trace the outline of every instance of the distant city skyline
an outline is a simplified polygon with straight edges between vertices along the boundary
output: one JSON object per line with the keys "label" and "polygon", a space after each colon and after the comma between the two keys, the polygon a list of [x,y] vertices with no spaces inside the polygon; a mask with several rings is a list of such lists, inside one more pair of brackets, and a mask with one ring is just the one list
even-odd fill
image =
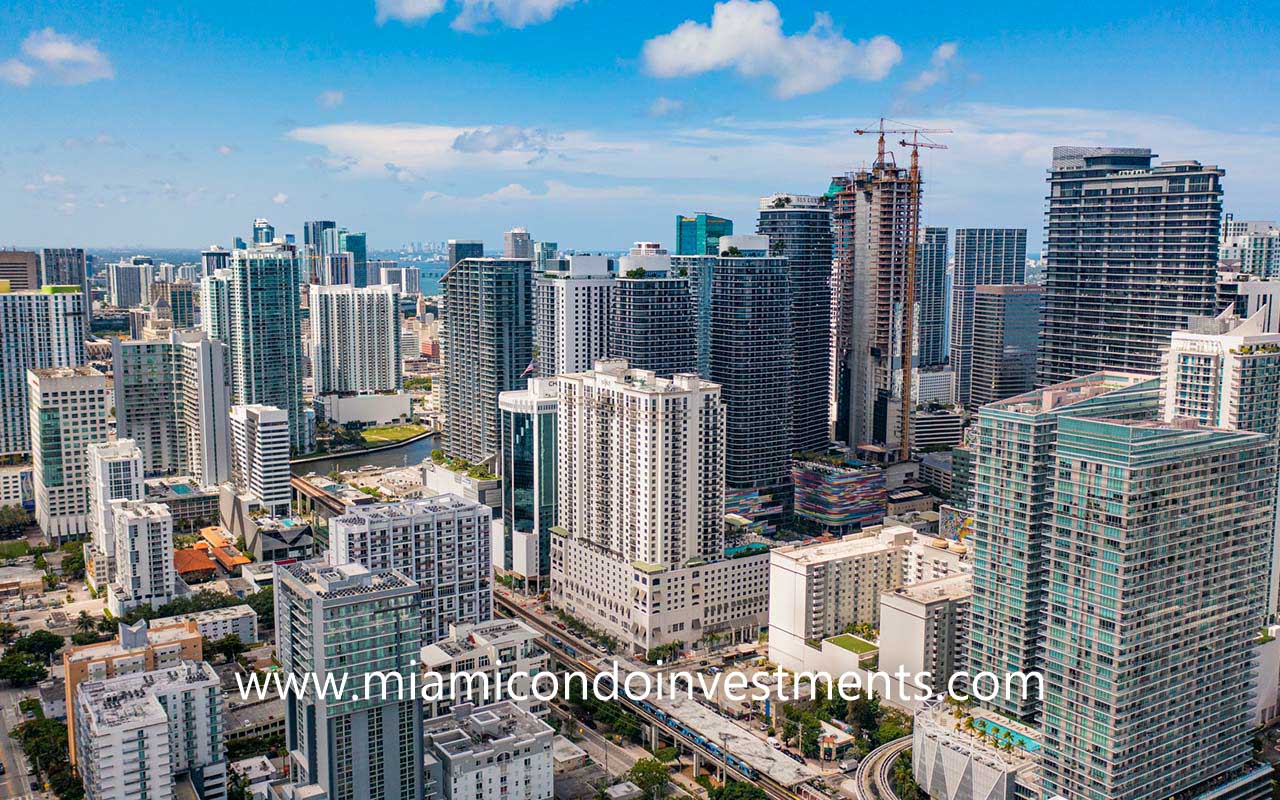
{"label": "distant city skyline", "polygon": [[[1134,4],[1121,19],[1103,3],[1029,11],[996,1],[977,11],[944,6],[867,22],[849,9],[821,0],[624,4],[563,2],[335,3],[303,12],[235,3],[143,11],[111,2],[90,8],[55,0],[14,9],[0,38],[0,97],[14,118],[23,120],[0,147],[5,247],[199,247],[249,234],[247,221],[266,216],[278,231],[301,233],[304,219],[336,219],[368,234],[372,250],[421,239],[481,238],[492,247],[512,225],[577,249],[622,249],[638,239],[672,243],[671,214],[704,210],[750,226],[757,198],[771,192],[821,193],[831,175],[872,161],[875,144],[851,134],[883,115],[956,132],[942,138],[952,150],[925,156],[925,226],[1026,228],[1032,253],[1040,250],[1044,172],[1054,145],[1144,145],[1168,160],[1193,158],[1225,168],[1226,207],[1242,218],[1272,218],[1270,176],[1280,171],[1280,136],[1268,114],[1280,96],[1269,57],[1274,23],[1249,4],[1185,9],[1174,19],[1157,3]],[[735,47],[729,29],[753,31],[749,45]],[[572,60],[552,56],[568,40],[575,44]],[[236,58],[199,57],[233,47]]]}

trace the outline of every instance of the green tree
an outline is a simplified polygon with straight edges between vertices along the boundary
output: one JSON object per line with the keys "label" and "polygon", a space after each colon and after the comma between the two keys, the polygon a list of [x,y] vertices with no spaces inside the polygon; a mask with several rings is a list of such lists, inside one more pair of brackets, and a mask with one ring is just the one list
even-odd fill
{"label": "green tree", "polygon": [[77,617],[76,630],[82,633],[91,633],[95,631],[97,627],[96,620],[86,610],[82,610]]}
{"label": "green tree", "polygon": [[15,624],[6,621],[0,623],[0,644],[8,645],[18,637],[20,630]]}
{"label": "green tree", "polygon": [[37,657],[43,661],[47,661],[50,657],[62,647],[65,641],[63,637],[46,630],[37,630],[16,640],[11,647],[11,651],[27,653]]}
{"label": "green tree", "polygon": [[268,586],[246,597],[244,602],[252,608],[258,616],[259,625],[269,628],[274,625],[274,592],[273,587]]}
{"label": "green tree", "polygon": [[652,758],[645,758],[637,761],[626,774],[627,779],[640,788],[647,800],[660,800],[665,797],[670,787],[670,774],[666,766],[659,760]]}
{"label": "green tree", "polygon": [[242,641],[238,634],[232,633],[216,641],[210,642],[206,641],[204,652],[208,655],[220,654],[228,662],[233,661],[242,653],[248,650],[248,646]]}
{"label": "green tree", "polygon": [[25,509],[19,505],[0,506],[0,539],[14,539],[20,537],[26,528],[32,524],[32,515]]}
{"label": "green tree", "polygon": [[7,682],[11,686],[17,688],[23,688],[32,686],[48,677],[48,671],[44,663],[32,654],[10,648],[0,659],[0,680]]}
{"label": "green tree", "polygon": [[767,796],[763,790],[755,784],[740,781],[730,780],[722,786],[711,789],[709,793],[709,800],[767,800]]}

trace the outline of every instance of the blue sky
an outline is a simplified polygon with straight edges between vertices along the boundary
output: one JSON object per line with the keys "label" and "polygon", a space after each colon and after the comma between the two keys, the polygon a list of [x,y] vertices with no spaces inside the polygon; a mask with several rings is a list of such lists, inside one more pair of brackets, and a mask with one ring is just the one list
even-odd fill
{"label": "blue sky", "polygon": [[614,249],[642,239],[670,242],[674,213],[698,209],[729,215],[750,230],[758,196],[775,191],[820,192],[831,175],[867,161],[875,144],[850,133],[883,115],[956,132],[939,138],[952,149],[926,153],[925,222],[945,226],[1016,225],[1040,234],[1045,171],[1053,144],[1148,145],[1166,159],[1194,158],[1226,167],[1227,208],[1247,217],[1280,217],[1280,60],[1280,3],[916,3],[900,7],[832,0],[685,0],[367,0],[283,3],[226,1],[182,4],[28,2],[8,10],[0,39],[0,100],[6,121],[0,143],[0,245],[199,246],[246,234],[253,216],[268,216],[280,230],[299,231],[302,219],[331,218],[369,232],[371,247],[392,247],[413,239],[478,238],[494,243],[514,224],[567,247]]}

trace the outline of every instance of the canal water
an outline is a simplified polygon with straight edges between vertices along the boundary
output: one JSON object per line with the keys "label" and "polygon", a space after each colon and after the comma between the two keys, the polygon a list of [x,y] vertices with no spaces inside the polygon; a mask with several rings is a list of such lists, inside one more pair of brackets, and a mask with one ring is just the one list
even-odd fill
{"label": "canal water", "polygon": [[370,453],[345,454],[336,457],[293,464],[291,468],[294,475],[305,475],[311,473],[325,475],[335,470],[341,471],[352,470],[371,465],[385,467],[416,465],[429,457],[432,450],[439,447],[440,438],[438,434],[433,434],[403,446]]}

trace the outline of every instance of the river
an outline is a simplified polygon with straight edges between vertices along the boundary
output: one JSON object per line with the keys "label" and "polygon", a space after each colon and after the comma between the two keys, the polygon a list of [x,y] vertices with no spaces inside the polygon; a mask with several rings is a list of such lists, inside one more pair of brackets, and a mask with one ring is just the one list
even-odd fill
{"label": "river", "polygon": [[340,471],[354,470],[364,466],[372,465],[386,467],[418,464],[429,457],[431,451],[439,446],[439,434],[433,434],[403,446],[370,453],[361,453],[347,454],[330,458],[293,464],[292,471],[294,475],[305,475],[311,473],[325,475],[336,469]]}

